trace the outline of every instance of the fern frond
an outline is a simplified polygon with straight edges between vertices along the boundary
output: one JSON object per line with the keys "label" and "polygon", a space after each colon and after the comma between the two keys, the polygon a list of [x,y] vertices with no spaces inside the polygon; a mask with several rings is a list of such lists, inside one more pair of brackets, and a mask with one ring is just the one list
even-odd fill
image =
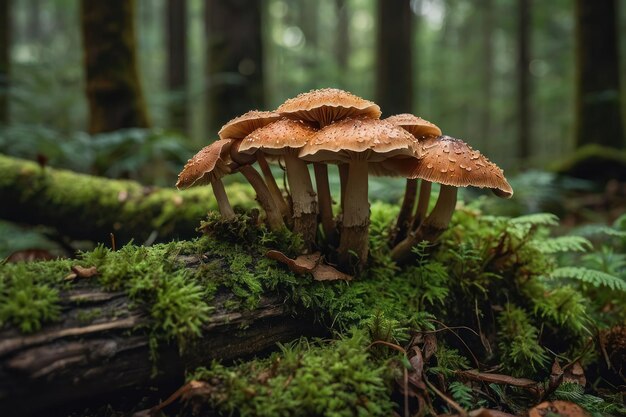
{"label": "fern frond", "polygon": [[566,252],[585,252],[593,248],[592,243],[586,238],[579,236],[564,236],[560,237],[541,239],[536,239],[531,242],[532,246],[540,252],[546,254],[552,254]]}
{"label": "fern frond", "polygon": [[552,395],[553,399],[569,401],[579,405],[587,411],[595,414],[604,415],[607,413],[624,413],[626,409],[619,404],[606,401],[599,397],[584,393],[584,389],[581,385],[574,383],[562,383],[555,391]]}
{"label": "fern frond", "polygon": [[545,226],[556,226],[559,222],[559,218],[555,215],[551,213],[536,213],[517,217],[510,220],[509,223],[515,225]]}
{"label": "fern frond", "polygon": [[561,267],[552,271],[549,275],[550,278],[557,279],[572,279],[584,282],[596,287],[604,286],[616,291],[626,292],[626,281],[620,278],[601,271],[580,267]]}
{"label": "fern frond", "polygon": [[472,394],[472,389],[468,386],[460,382],[456,381],[449,384],[449,391],[453,399],[462,407],[466,409],[470,409],[474,408],[474,398]]}

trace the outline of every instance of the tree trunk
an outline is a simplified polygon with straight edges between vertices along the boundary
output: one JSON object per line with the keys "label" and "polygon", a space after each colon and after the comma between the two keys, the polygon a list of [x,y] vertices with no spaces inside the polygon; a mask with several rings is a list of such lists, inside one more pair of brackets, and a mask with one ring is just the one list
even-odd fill
{"label": "tree trunk", "polygon": [[376,100],[386,116],[401,113],[412,112],[413,75],[412,54],[412,13],[409,0],[377,0],[378,27],[377,34],[377,53]]}
{"label": "tree trunk", "polygon": [[185,132],[187,131],[187,0],[168,0],[166,10],[167,40],[167,84],[170,94],[169,116],[170,120],[170,126]]}
{"label": "tree trunk", "polygon": [[[238,298],[225,288],[216,293],[210,320],[202,329],[202,336],[181,352],[175,343],[159,344],[157,361],[153,363],[150,358],[150,334],[145,330],[151,322],[147,312],[137,309],[123,292],[104,292],[95,278],[86,278],[74,283],[60,294],[62,315],[61,320],[31,335],[20,334],[16,329],[0,330],[0,408],[5,416],[45,415],[49,413],[68,414],[74,409],[87,406],[94,408],[131,392],[139,398],[147,393],[150,387],[162,387],[161,396],[167,395],[172,386],[183,383],[186,369],[208,365],[214,360],[230,361],[262,354],[274,348],[277,342],[285,343],[302,336],[320,336],[324,334],[322,327],[309,313],[297,312],[278,294],[262,296],[256,307],[231,307]],[[199,257],[189,256],[180,259],[191,269],[202,263]],[[152,376],[153,368],[158,371],[157,377]]]}
{"label": "tree trunk", "polygon": [[137,64],[134,22],[135,0],[114,0],[103,2],[97,1],[81,0],[81,20],[86,78],[86,92],[89,105],[89,133],[97,133],[132,127],[148,127],[148,119],[137,68]]}
{"label": "tree trunk", "polygon": [[11,0],[0,0],[0,125],[8,123],[9,119],[9,93],[8,95],[9,81],[10,53],[11,22],[10,15],[10,4]]}
{"label": "tree trunk", "polygon": [[340,88],[347,88],[347,78],[349,51],[350,47],[349,28],[348,2],[345,0],[335,0],[336,11],[337,19],[336,38],[334,50],[336,63],[339,71],[338,79]]}
{"label": "tree trunk", "polygon": [[494,137],[491,133],[491,104],[493,92],[493,79],[494,73],[493,68],[494,44],[493,40],[494,18],[494,7],[493,0],[482,0],[482,12],[483,16],[482,29],[482,41],[483,45],[482,52],[482,62],[483,66],[482,75],[482,96],[480,110],[481,110],[480,133],[483,144],[485,154],[489,154],[490,146],[490,138]]}
{"label": "tree trunk", "polygon": [[531,154],[531,138],[532,132],[530,102],[530,74],[529,70],[530,60],[530,40],[531,0],[518,0],[518,57],[517,64],[518,86],[518,157],[522,167],[527,166],[527,162]]}
{"label": "tree trunk", "polygon": [[252,109],[264,109],[263,56],[261,24],[261,0],[242,1],[206,0],[206,30],[208,49],[208,112],[209,130],[213,132],[229,120]]}
{"label": "tree trunk", "polygon": [[598,0],[592,1],[576,0],[576,11],[577,74],[576,83],[576,146],[581,147],[588,144],[596,144],[623,149],[626,145],[622,115],[620,92],[617,20],[617,2],[613,0]]}
{"label": "tree trunk", "polygon": [[[209,209],[216,210],[217,205],[210,187],[202,187],[180,192],[173,189],[161,189],[154,187],[147,187],[132,181],[110,180],[47,167],[43,169],[35,163],[0,155],[0,202],[0,218],[21,223],[36,225],[40,224],[53,227],[68,237],[102,242],[110,240],[110,233],[114,233],[118,246],[133,239],[138,245],[150,238],[159,241],[166,241],[178,238],[184,239],[199,236],[195,230]],[[251,190],[246,197],[254,202],[254,195]]]}
{"label": "tree trunk", "polygon": [[41,40],[42,36],[42,27],[41,4],[41,0],[30,0],[28,4],[27,37],[29,42],[37,43]]}

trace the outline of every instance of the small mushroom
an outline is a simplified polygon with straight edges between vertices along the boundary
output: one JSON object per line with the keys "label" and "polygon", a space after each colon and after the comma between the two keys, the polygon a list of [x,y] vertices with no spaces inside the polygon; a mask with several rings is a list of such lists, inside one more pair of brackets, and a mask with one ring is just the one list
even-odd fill
{"label": "small mushroom", "polygon": [[[418,202],[416,210],[416,216],[412,216],[413,208],[417,195],[417,179],[411,178],[407,178],[403,202],[398,217],[392,242],[393,246],[406,237],[407,230],[411,230],[411,225],[418,214],[427,209],[430,195],[430,184],[427,180],[422,180],[420,189]],[[418,142],[426,137],[435,137],[442,134],[440,128],[434,124],[420,117],[406,113],[391,116],[385,119],[395,125],[403,128],[408,131],[415,137]]]}
{"label": "small mushroom", "polygon": [[[372,102],[359,97],[341,89],[325,88],[301,94],[284,102],[276,111],[286,117],[317,123],[321,129],[335,121],[349,117],[362,116],[376,119],[380,118],[381,112],[379,106]],[[320,215],[323,229],[327,238],[332,240],[335,230],[332,211],[332,203],[328,179],[328,168],[324,163],[317,162],[313,164],[316,182]],[[345,193],[344,187],[342,187],[342,201]]]}
{"label": "small mushroom", "polygon": [[389,158],[401,155],[413,158],[415,141],[412,135],[388,122],[376,119],[361,118],[353,119],[349,118],[333,123],[318,131],[302,149],[300,158],[314,162],[349,163],[349,168],[343,213],[343,220],[338,251],[339,261],[345,268],[349,267],[351,251],[356,253],[361,266],[366,262],[368,253],[369,204],[368,199],[368,163],[379,162]]}
{"label": "small mushroom", "polygon": [[197,185],[211,184],[217,201],[220,213],[224,219],[231,219],[236,216],[230,204],[223,185],[221,178],[231,172],[227,162],[220,157],[225,146],[231,142],[227,140],[218,140],[212,144],[203,148],[188,161],[179,175],[176,187],[180,189],[185,189]]}
{"label": "small mushroom", "polygon": [[[278,113],[266,111],[253,110],[234,118],[224,125],[218,133],[221,139],[229,139],[235,142],[240,141],[255,130],[276,121],[281,117]],[[262,152],[258,152],[254,157],[238,157],[235,151],[231,156],[235,162],[241,165],[247,165],[257,161],[260,167],[272,197],[282,216],[289,217],[289,208],[278,186],[266,160]],[[231,152],[234,152],[238,147],[231,147]],[[245,158],[245,162],[240,161]]]}
{"label": "small mushroom", "polygon": [[302,234],[305,242],[310,246],[315,240],[317,228],[317,207],[316,194],[313,188],[306,162],[298,157],[299,150],[307,143],[316,130],[303,121],[293,120],[285,118],[267,125],[254,131],[243,139],[239,148],[239,153],[252,153],[260,151],[269,155],[279,155],[284,157],[287,174],[287,178],[291,192],[293,206],[294,232]]}
{"label": "small mushroom", "polygon": [[422,154],[420,159],[406,173],[408,178],[419,178],[431,182],[437,182],[441,184],[440,193],[434,208],[415,233],[411,234],[392,249],[392,259],[399,261],[405,259],[409,254],[414,244],[423,240],[434,242],[448,226],[455,208],[458,187],[464,187],[471,186],[483,188],[490,188],[498,197],[509,198],[513,195],[513,191],[500,168],[463,141],[449,136],[441,136],[425,139],[421,142]]}

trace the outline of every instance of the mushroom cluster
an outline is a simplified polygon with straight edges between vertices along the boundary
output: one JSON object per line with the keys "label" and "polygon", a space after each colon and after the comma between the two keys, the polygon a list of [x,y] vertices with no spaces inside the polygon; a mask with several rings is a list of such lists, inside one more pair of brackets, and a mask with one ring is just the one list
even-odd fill
{"label": "mushroom cluster", "polygon": [[[399,262],[407,260],[414,245],[424,240],[434,242],[448,226],[454,210],[458,187],[473,186],[491,188],[498,197],[509,198],[513,193],[500,168],[460,139],[444,136],[436,125],[410,114],[401,114],[380,120],[381,109],[374,103],[339,89],[327,88],[301,94],[285,102],[274,111],[251,111],[226,123],[219,132],[220,139],[199,151],[183,168],[176,185],[180,189],[211,183],[222,217],[227,220],[235,216],[221,181],[223,176],[240,171],[256,192],[257,200],[265,213],[265,220],[272,231],[286,227],[302,236],[307,252],[316,248],[328,251],[326,255],[347,271],[359,270],[367,262],[369,220],[368,175],[406,177],[405,197],[390,242],[392,257]],[[328,164],[337,164],[341,182],[340,212],[334,217],[328,177]],[[284,162],[287,181],[287,190],[280,190],[267,161]],[[432,181],[442,185],[435,207],[428,213]],[[309,171],[308,164],[312,164],[315,178],[315,189]],[[263,176],[253,167],[256,162]]]}

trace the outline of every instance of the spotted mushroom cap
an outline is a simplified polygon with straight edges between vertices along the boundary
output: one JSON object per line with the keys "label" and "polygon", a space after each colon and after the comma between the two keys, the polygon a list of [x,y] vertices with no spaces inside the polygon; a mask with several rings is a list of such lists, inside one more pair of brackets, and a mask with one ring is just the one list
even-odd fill
{"label": "spotted mushroom cap", "polygon": [[333,163],[348,162],[354,159],[366,159],[370,162],[379,162],[389,158],[402,156],[408,158],[414,158],[416,150],[416,143],[414,137],[405,130],[383,120],[366,118],[348,118],[331,124],[316,132],[300,152],[299,157],[308,161],[317,162],[328,162]]}
{"label": "spotted mushroom cap", "polygon": [[418,139],[424,136],[438,136],[442,134],[442,132],[438,126],[420,117],[408,113],[404,113],[391,116],[385,119],[389,122],[401,127],[408,131]]}
{"label": "spotted mushroom cap", "polygon": [[260,149],[266,154],[271,155],[280,155],[301,148],[306,145],[312,136],[317,131],[309,124],[303,121],[284,118],[256,130],[244,138],[239,148],[239,152],[246,153],[253,153]]}
{"label": "spotted mushroom cap", "polygon": [[218,179],[230,173],[231,171],[226,160],[222,158],[227,157],[223,155],[230,143],[230,140],[217,140],[217,141],[203,148],[190,159],[188,160],[183,169],[179,174],[176,186],[179,189],[185,189],[193,186],[209,184],[212,179]]}
{"label": "spotted mushroom cap", "polygon": [[220,130],[218,134],[221,139],[242,139],[255,130],[275,121],[281,117],[278,113],[267,111],[252,110],[240,116],[234,118],[224,125]]}
{"label": "spotted mushroom cap", "polygon": [[303,93],[284,102],[276,111],[282,115],[288,117],[318,123],[323,127],[335,121],[350,117],[360,116],[378,119],[381,114],[379,106],[372,102],[340,89],[332,88],[324,88]]}
{"label": "spotted mushroom cap", "polygon": [[408,178],[419,178],[438,183],[459,187],[471,186],[492,189],[497,196],[504,198],[510,198],[513,194],[512,188],[504,176],[503,171],[486,157],[461,140],[444,135],[444,136],[426,138],[420,142],[422,149],[421,159],[411,167],[409,163],[406,164]]}

